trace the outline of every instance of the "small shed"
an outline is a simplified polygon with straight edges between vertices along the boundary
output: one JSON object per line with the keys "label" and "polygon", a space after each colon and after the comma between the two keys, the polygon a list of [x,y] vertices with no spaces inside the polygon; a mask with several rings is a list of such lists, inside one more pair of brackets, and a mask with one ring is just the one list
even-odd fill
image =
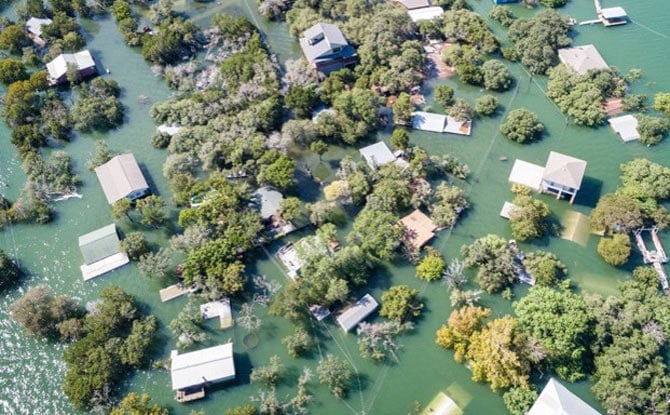
{"label": "small shed", "polygon": [[609,68],[609,67],[594,45],[591,44],[569,48],[558,49],[558,56],[561,62],[576,72],[580,75],[584,75],[591,70],[604,70]]}
{"label": "small shed", "polygon": [[435,6],[437,7],[428,7],[417,9],[407,11],[409,15],[411,20],[416,23],[423,20],[431,20],[439,17],[444,14],[444,8]]}
{"label": "small shed", "polygon": [[204,387],[209,384],[222,382],[234,379],[236,374],[233,356],[233,343],[226,344],[181,354],[174,350],[171,355],[171,373],[172,389],[177,391],[177,400],[183,401],[192,400],[188,397],[193,394],[198,398],[204,397]]}
{"label": "small shed", "polygon": [[84,280],[88,280],[101,275],[128,263],[129,259],[125,253],[121,252],[119,244],[120,243],[114,223],[79,237],[79,247],[85,263],[80,267]]}
{"label": "small shed", "polygon": [[551,378],[531,408],[526,415],[600,415],[600,413],[587,404],[582,400],[571,392],[560,383],[555,378]]}
{"label": "small shed", "polygon": [[401,219],[400,222],[404,229],[404,233],[403,242],[409,247],[418,250],[435,236],[436,226],[430,218],[418,209]]}
{"label": "small shed", "polygon": [[232,311],[229,298],[223,298],[219,300],[206,303],[200,306],[200,310],[203,320],[207,320],[213,318],[219,318],[220,322],[220,328],[223,329],[229,328],[233,326]]}
{"label": "small shed", "polygon": [[131,153],[125,153],[114,157],[106,163],[96,168],[95,173],[101,185],[106,198],[110,205],[124,198],[128,198],[134,200],[148,194],[149,187],[141,170],[133,154]]}
{"label": "small shed", "polygon": [[632,115],[626,115],[608,119],[608,122],[611,126],[624,142],[634,141],[639,139],[640,135],[637,129],[638,125],[638,122],[636,117]]}
{"label": "small shed", "polygon": [[412,128],[420,130],[441,133],[449,133],[461,135],[471,135],[471,120],[459,121],[450,116],[441,114],[418,111],[413,113],[412,122]]}
{"label": "small shed", "polygon": [[359,150],[360,153],[372,170],[375,170],[379,167],[392,162],[396,160],[396,158],[389,148],[385,143],[381,141],[363,148]]}
{"label": "small shed", "polygon": [[532,190],[539,191],[541,184],[544,171],[544,167],[518,159],[516,159],[514,163],[508,179],[509,182],[522,185],[531,188]]}
{"label": "small shed", "polygon": [[366,294],[337,317],[337,322],[345,332],[348,332],[371,314],[378,308],[378,303],[370,294]]}

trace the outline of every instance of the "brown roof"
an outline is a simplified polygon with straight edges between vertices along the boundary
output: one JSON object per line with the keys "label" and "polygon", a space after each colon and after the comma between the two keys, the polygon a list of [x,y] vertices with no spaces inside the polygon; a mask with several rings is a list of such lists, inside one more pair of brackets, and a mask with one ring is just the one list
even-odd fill
{"label": "brown roof", "polygon": [[415,249],[419,249],[431,239],[434,237],[434,233],[436,226],[429,217],[417,209],[400,220],[405,230],[404,239],[405,244],[410,245]]}

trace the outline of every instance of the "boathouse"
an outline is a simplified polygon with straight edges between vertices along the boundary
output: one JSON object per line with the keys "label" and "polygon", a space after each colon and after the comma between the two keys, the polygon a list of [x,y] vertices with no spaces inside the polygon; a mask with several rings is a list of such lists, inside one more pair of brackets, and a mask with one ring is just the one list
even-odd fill
{"label": "boathouse", "polygon": [[378,307],[378,303],[370,294],[366,294],[337,317],[337,322],[344,331],[348,332],[375,311]]}
{"label": "boathouse", "polygon": [[635,116],[631,115],[625,115],[608,119],[608,122],[614,130],[620,137],[624,142],[634,141],[639,139],[640,135],[637,129],[638,125],[638,122]]}
{"label": "boathouse", "polygon": [[606,26],[612,26],[626,24],[627,22],[627,14],[625,10],[621,7],[613,7],[609,8],[603,8],[598,11],[598,16],[605,27]]}
{"label": "boathouse", "polygon": [[331,72],[345,67],[354,65],[357,61],[357,57],[356,50],[348,42],[337,25],[329,23],[318,23],[305,31],[299,41],[302,50],[305,57],[311,66],[323,75],[327,75]]}
{"label": "boathouse", "polygon": [[531,408],[526,415],[600,415],[600,413],[587,404],[571,392],[554,378],[551,378]]}
{"label": "boathouse", "polygon": [[101,185],[107,200],[110,205],[124,198],[134,200],[146,195],[149,191],[149,187],[139,166],[133,154],[131,153],[125,153],[114,157],[106,163],[96,168],[95,173]]}
{"label": "boathouse", "polygon": [[115,225],[111,224],[79,237],[78,244],[83,257],[84,263],[80,268],[84,280],[88,280],[104,274],[128,263],[129,259],[127,255],[120,250],[120,244]]}
{"label": "boathouse", "polygon": [[471,120],[459,121],[450,116],[441,114],[418,111],[412,114],[412,128],[420,130],[441,133],[448,133],[462,135],[471,135]]}
{"label": "boathouse", "polygon": [[399,220],[404,229],[403,242],[407,247],[414,250],[418,250],[435,236],[435,231],[437,227],[430,218],[418,209]]}
{"label": "boathouse", "polygon": [[81,77],[85,77],[97,74],[97,70],[95,62],[91,54],[87,49],[73,54],[61,54],[48,63],[47,64],[47,70],[49,75],[48,79],[50,84],[53,85],[59,84],[67,82],[67,72],[68,66],[73,66],[78,72]]}
{"label": "boathouse", "polygon": [[573,70],[580,75],[584,75],[591,70],[604,70],[609,69],[609,67],[593,44],[560,49],[558,51],[558,57],[562,63]]}
{"label": "boathouse", "polygon": [[174,349],[171,354],[171,373],[172,389],[177,392],[175,399],[180,402],[186,402],[205,397],[205,386],[234,379],[236,374],[233,356],[233,343],[226,344],[181,354]]}

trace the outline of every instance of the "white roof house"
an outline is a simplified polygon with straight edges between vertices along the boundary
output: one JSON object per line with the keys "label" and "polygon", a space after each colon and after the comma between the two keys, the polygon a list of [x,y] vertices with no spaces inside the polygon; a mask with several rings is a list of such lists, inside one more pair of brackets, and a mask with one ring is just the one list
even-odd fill
{"label": "white roof house", "polygon": [[351,306],[339,316],[337,318],[338,323],[346,333],[349,331],[372,313],[378,308],[378,303],[370,294],[366,294]]}
{"label": "white roof house", "polygon": [[550,153],[542,176],[543,182],[552,182],[556,184],[578,190],[581,186],[587,164],[586,161],[557,152],[551,151]]}
{"label": "white roof house", "polygon": [[117,201],[126,198],[133,200],[145,195],[148,191],[149,187],[133,154],[131,153],[126,153],[114,157],[106,163],[96,168],[95,173],[102,187],[107,200],[109,204],[113,204]]}
{"label": "white roof house", "polygon": [[532,190],[539,191],[544,170],[544,167],[518,159],[516,159],[514,163],[508,179],[509,182],[522,185],[531,188]]}
{"label": "white roof house", "polygon": [[626,115],[608,119],[608,122],[624,142],[634,141],[640,138],[640,135],[637,129],[638,125],[637,119],[632,115]]}
{"label": "white roof house", "polygon": [[528,415],[600,415],[600,413],[587,404],[567,389],[555,379],[551,378],[527,414]]}
{"label": "white roof house", "polygon": [[52,23],[52,20],[48,18],[39,18],[31,17],[26,23],[26,28],[28,32],[35,36],[40,37],[42,34],[42,26],[48,25]]}
{"label": "white roof house", "polygon": [[602,70],[610,68],[597,50],[593,44],[588,45],[559,49],[558,52],[558,56],[561,62],[576,72],[580,75],[584,75],[591,70]]}
{"label": "white roof house", "polygon": [[412,114],[412,128],[420,130],[441,133],[449,133],[463,135],[471,135],[471,120],[459,121],[450,116],[441,114],[417,111]]}
{"label": "white roof house", "polygon": [[173,350],[171,361],[171,378],[173,390],[182,390],[201,386],[207,383],[216,383],[234,379],[236,374],[233,356],[233,343],[226,344],[181,354]]}
{"label": "white roof house", "polygon": [[97,72],[95,62],[91,54],[87,49],[73,54],[61,54],[48,63],[47,64],[47,69],[50,81],[53,84],[64,82],[66,79],[68,65],[74,65],[82,76],[86,76]]}
{"label": "white roof house", "polygon": [[84,264],[80,268],[84,281],[101,275],[128,263],[129,259],[127,255],[120,250],[119,241],[115,225],[111,224],[86,234],[79,237],[78,244],[84,260]]}
{"label": "white roof house", "polygon": [[424,20],[431,20],[441,16],[444,14],[444,10],[440,7],[428,7],[411,10],[407,11],[410,18],[414,23]]}
{"label": "white roof house", "polygon": [[371,169],[375,170],[379,167],[389,163],[394,162],[396,158],[389,148],[385,143],[381,141],[358,150],[363,157]]}

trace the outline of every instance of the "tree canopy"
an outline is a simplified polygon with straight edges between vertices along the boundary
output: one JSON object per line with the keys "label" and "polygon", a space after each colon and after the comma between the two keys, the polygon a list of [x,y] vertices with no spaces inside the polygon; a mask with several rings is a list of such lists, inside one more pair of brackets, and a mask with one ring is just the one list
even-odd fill
{"label": "tree canopy", "polygon": [[538,119],[536,114],[525,108],[521,108],[510,111],[510,112],[500,128],[501,133],[507,138],[511,140],[522,144],[534,141],[539,138],[544,130],[544,126]]}

